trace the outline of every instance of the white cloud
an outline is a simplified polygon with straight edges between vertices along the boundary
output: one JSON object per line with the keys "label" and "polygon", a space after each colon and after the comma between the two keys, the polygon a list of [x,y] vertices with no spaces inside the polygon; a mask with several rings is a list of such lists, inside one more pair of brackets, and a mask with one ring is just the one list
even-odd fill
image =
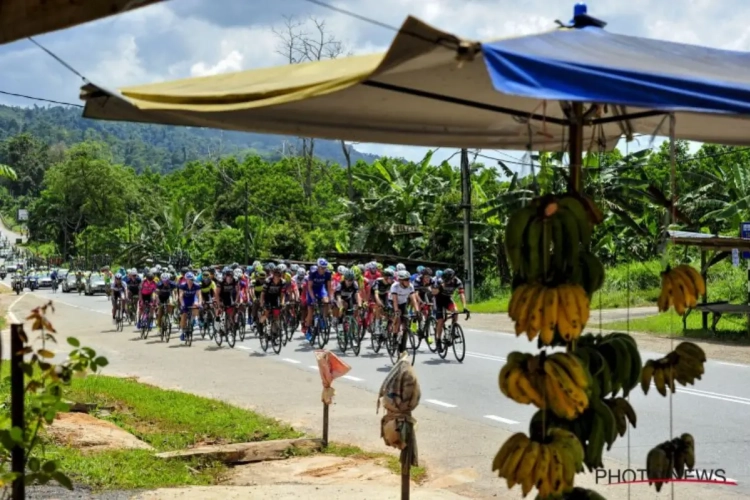
{"label": "white cloud", "polygon": [[[201,75],[208,75],[286,63],[285,58],[278,53],[279,39],[271,29],[283,27],[283,14],[305,21],[311,14],[325,22],[327,32],[345,44],[348,52],[360,54],[387,49],[394,32],[345,15],[320,8],[302,0],[265,1],[257,0],[178,0],[154,5],[95,23],[39,37],[39,41],[70,63],[89,79],[109,88]],[[555,19],[569,20],[575,1],[531,0],[504,2],[493,0],[340,0],[332,2],[337,6],[397,28],[409,13],[435,26],[468,38],[481,40],[529,34],[553,28]],[[588,6],[590,14],[608,21],[611,31],[738,50],[750,50],[750,24],[742,13],[745,2],[724,0],[718,8],[716,2],[707,0],[684,0],[680,3],[663,0],[601,0]],[[5,76],[0,90],[77,103],[80,80],[26,40],[0,47],[0,71]],[[417,161],[428,149],[369,144],[356,146],[363,151],[406,157]],[[448,158],[454,151],[440,150],[435,159]],[[8,98],[4,102],[25,105],[34,104]],[[309,32],[314,32],[314,25],[308,25]]]}

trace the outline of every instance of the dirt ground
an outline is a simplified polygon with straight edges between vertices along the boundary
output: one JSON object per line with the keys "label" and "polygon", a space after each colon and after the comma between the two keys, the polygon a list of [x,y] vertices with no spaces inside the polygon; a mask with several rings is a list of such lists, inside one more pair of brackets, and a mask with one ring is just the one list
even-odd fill
{"label": "dirt ground", "polygon": [[154,449],[148,444],[139,440],[134,436],[114,424],[84,413],[59,413],[52,425],[45,429],[53,440],[62,445],[88,452],[118,449]]}

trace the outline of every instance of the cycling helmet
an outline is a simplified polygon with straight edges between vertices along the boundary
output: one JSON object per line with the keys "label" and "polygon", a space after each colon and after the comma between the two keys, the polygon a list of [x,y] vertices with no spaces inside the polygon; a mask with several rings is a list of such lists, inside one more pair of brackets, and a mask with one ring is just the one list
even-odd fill
{"label": "cycling helmet", "polygon": [[173,265],[169,265],[168,267],[168,271],[171,273],[175,272],[175,269]]}
{"label": "cycling helmet", "polygon": [[287,270],[287,265],[282,263],[278,265],[277,268],[281,273],[285,273]]}
{"label": "cycling helmet", "polygon": [[235,262],[231,265],[232,269],[235,269],[239,267],[239,264],[236,262]]}
{"label": "cycling helmet", "polygon": [[347,281],[353,281],[355,278],[355,276],[353,272],[351,271],[346,271],[344,274],[344,279]]}
{"label": "cycling helmet", "polygon": [[317,262],[318,267],[325,268],[323,269],[327,268],[329,264],[327,260],[323,258],[319,258],[317,261]]}
{"label": "cycling helmet", "polygon": [[120,280],[122,279],[122,275],[118,272],[119,273],[116,273],[114,277],[116,280]]}
{"label": "cycling helmet", "polygon": [[155,273],[149,272],[147,273],[146,274],[146,278],[150,280],[153,280],[154,276]]}
{"label": "cycling helmet", "polygon": [[312,265],[310,269],[310,273],[313,273],[317,272],[318,268],[316,265]]}
{"label": "cycling helmet", "polygon": [[298,277],[303,277],[306,275],[306,271],[304,269],[300,268],[298,269],[297,269],[296,273]]}
{"label": "cycling helmet", "polygon": [[425,268],[423,268],[425,267],[420,265],[420,266],[417,267],[417,272],[418,274],[422,274]]}
{"label": "cycling helmet", "polygon": [[256,273],[259,272],[263,271],[263,267],[262,264],[258,263],[258,264],[254,266],[254,270]]}
{"label": "cycling helmet", "polygon": [[387,269],[391,271],[395,274],[396,270],[393,266],[388,266]]}
{"label": "cycling helmet", "polygon": [[147,271],[147,274],[151,274],[153,275],[157,273],[159,271],[154,267],[153,267]]}
{"label": "cycling helmet", "polygon": [[396,266],[396,270],[398,271],[402,271],[406,270],[406,268],[404,264],[400,263],[399,262]]}
{"label": "cycling helmet", "polygon": [[423,275],[432,276],[433,272],[431,268],[424,268],[422,272]]}
{"label": "cycling helmet", "polygon": [[277,266],[273,263],[268,263],[265,268],[267,272],[273,272],[276,267]]}
{"label": "cycling helmet", "polygon": [[410,274],[405,270],[400,270],[397,275],[399,280],[409,280],[410,278]]}
{"label": "cycling helmet", "polygon": [[157,271],[161,271],[162,270],[162,266],[159,264],[158,263],[155,267]]}
{"label": "cycling helmet", "polygon": [[189,268],[185,266],[186,267],[182,267],[180,271],[181,273],[181,274],[185,275],[190,272]]}
{"label": "cycling helmet", "polygon": [[129,274],[133,275],[137,275],[138,273],[137,269],[135,268],[131,268],[129,272]]}
{"label": "cycling helmet", "polygon": [[188,280],[193,280],[195,279],[195,275],[191,272],[188,271],[185,275],[185,279]]}
{"label": "cycling helmet", "polygon": [[449,268],[445,270],[444,270],[442,275],[445,280],[451,280],[455,275],[455,271]]}
{"label": "cycling helmet", "polygon": [[283,275],[283,271],[281,269],[279,265],[272,270],[272,274],[275,276],[281,276]]}
{"label": "cycling helmet", "polygon": [[263,279],[267,278],[266,277],[266,273],[265,271],[261,271],[257,273],[258,278]]}
{"label": "cycling helmet", "polygon": [[383,269],[383,264],[381,263],[376,263],[376,268],[378,271],[382,271]]}
{"label": "cycling helmet", "polygon": [[392,269],[388,268],[383,271],[383,275],[384,277],[393,278],[394,276],[394,272]]}
{"label": "cycling helmet", "polygon": [[353,275],[357,277],[361,276],[362,274],[362,270],[358,267],[353,267],[352,270]]}
{"label": "cycling helmet", "polygon": [[205,266],[201,268],[201,272],[204,273],[208,273],[209,269],[207,266]]}
{"label": "cycling helmet", "polygon": [[234,278],[238,280],[242,277],[242,271],[239,269],[235,269],[233,272]]}
{"label": "cycling helmet", "polygon": [[366,269],[365,265],[361,264],[357,264],[359,265],[355,266],[355,269],[357,269],[362,273],[364,273]]}
{"label": "cycling helmet", "polygon": [[365,265],[365,270],[371,271],[375,271],[377,268],[377,266],[375,262],[370,262]]}
{"label": "cycling helmet", "polygon": [[341,265],[339,267],[338,265],[337,272],[340,274],[344,274],[346,270],[345,266]]}
{"label": "cycling helmet", "polygon": [[170,273],[166,272],[164,273],[162,273],[161,278],[162,281],[167,281],[171,280],[171,277]]}
{"label": "cycling helmet", "polygon": [[443,275],[443,271],[441,270],[437,270],[435,274],[435,275],[437,278],[441,278]]}
{"label": "cycling helmet", "polygon": [[297,273],[297,271],[299,268],[300,267],[296,264],[292,264],[290,267],[290,272],[293,274]]}

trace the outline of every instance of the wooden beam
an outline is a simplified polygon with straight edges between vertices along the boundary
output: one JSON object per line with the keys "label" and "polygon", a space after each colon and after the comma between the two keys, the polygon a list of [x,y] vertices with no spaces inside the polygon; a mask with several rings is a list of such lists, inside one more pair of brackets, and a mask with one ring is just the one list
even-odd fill
{"label": "wooden beam", "polygon": [[319,451],[322,447],[321,439],[310,439],[302,438],[298,439],[275,440],[221,445],[203,446],[184,450],[159,453],[154,456],[164,459],[182,459],[196,457],[204,457],[230,464],[239,463],[247,463],[285,459],[293,455],[295,451]]}

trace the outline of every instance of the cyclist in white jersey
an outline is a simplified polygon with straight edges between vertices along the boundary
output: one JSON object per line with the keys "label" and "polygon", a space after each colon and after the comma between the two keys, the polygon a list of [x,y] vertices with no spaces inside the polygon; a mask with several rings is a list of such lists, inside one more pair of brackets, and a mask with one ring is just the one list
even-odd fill
{"label": "cyclist in white jersey", "polygon": [[391,286],[390,293],[394,311],[398,310],[400,312],[396,316],[394,324],[394,328],[392,332],[394,335],[399,331],[401,318],[406,316],[408,306],[410,303],[414,311],[418,311],[419,307],[417,302],[417,298],[413,284],[409,281],[411,277],[406,269],[397,272],[397,281]]}

